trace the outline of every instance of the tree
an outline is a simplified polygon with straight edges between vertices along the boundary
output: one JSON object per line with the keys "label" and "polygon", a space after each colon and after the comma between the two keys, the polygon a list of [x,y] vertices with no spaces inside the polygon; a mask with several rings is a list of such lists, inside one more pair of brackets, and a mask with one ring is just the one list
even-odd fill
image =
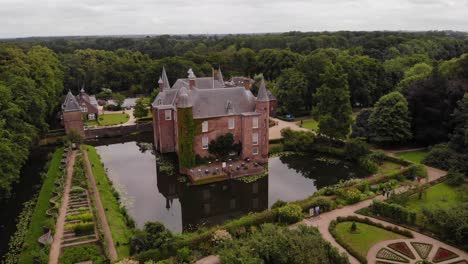
{"label": "tree", "polygon": [[278,100],[279,104],[278,111],[282,113],[294,114],[298,114],[304,106],[305,93],[307,88],[307,82],[303,73],[293,68],[283,70],[281,74],[276,81],[274,90],[272,91]]}
{"label": "tree", "polygon": [[240,152],[241,148],[240,143],[235,143],[234,141],[234,137],[232,133],[227,133],[227,134],[220,136],[215,140],[213,140],[209,143],[208,150],[210,154],[215,155],[218,159],[223,159],[227,158],[229,154],[233,152],[237,153]]}
{"label": "tree", "polygon": [[465,93],[463,98],[457,103],[457,107],[452,115],[452,122],[454,126],[454,130],[450,138],[450,146],[457,151],[463,153],[468,154],[468,93]]}
{"label": "tree", "polygon": [[356,161],[370,153],[370,151],[369,147],[366,142],[360,139],[349,139],[346,141],[345,148],[345,152],[346,158],[352,161]]}
{"label": "tree", "polygon": [[121,108],[124,102],[125,98],[126,97],[119,93],[114,93],[113,95],[113,99],[114,99],[118,107]]}
{"label": "tree", "polygon": [[353,125],[352,126],[352,130],[351,137],[355,138],[358,137],[367,138],[371,137],[371,131],[369,123],[369,118],[372,112],[372,109],[364,109],[359,112]]}
{"label": "tree", "polygon": [[374,108],[369,118],[369,122],[372,130],[373,136],[372,141],[379,143],[401,143],[411,139],[412,136],[410,128],[410,119],[408,107],[408,104],[404,96],[398,92],[392,92],[379,99]]}
{"label": "tree", "polygon": [[319,124],[319,133],[335,138],[346,138],[349,132],[352,121],[351,115],[352,111],[350,103],[350,97],[347,80],[347,76],[343,72],[341,65],[331,65],[326,68],[325,73],[320,75],[322,84],[313,97],[316,103],[312,111],[312,114]]}
{"label": "tree", "polygon": [[147,107],[148,106],[144,104],[142,99],[141,98],[137,100],[133,111],[133,115],[137,118],[142,118],[147,116],[149,111]]}

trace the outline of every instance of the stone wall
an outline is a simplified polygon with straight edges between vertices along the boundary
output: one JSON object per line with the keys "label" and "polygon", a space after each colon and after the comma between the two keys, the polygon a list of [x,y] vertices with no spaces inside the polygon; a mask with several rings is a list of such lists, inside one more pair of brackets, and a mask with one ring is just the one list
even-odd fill
{"label": "stone wall", "polygon": [[104,137],[112,137],[126,135],[131,134],[137,132],[144,132],[153,131],[153,127],[151,123],[147,124],[139,124],[124,126],[125,125],[120,126],[116,126],[106,127],[99,128],[85,129],[85,138],[88,139]]}

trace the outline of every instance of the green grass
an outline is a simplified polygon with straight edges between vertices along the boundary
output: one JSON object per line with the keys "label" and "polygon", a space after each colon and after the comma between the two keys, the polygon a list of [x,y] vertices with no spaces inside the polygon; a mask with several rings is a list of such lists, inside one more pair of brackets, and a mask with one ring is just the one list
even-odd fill
{"label": "green grass", "polygon": [[87,125],[92,126],[96,125],[99,126],[103,126],[116,125],[126,123],[129,119],[129,115],[124,113],[117,113],[115,114],[103,114],[98,117],[98,120],[93,121],[89,121],[88,120]]}
{"label": "green grass", "polygon": [[378,173],[383,175],[384,174],[389,174],[394,173],[399,171],[402,165],[391,162],[386,161],[381,165],[379,166]]}
{"label": "green grass", "polygon": [[422,197],[422,199],[418,199],[418,194],[412,195],[406,207],[413,211],[420,212],[423,207],[435,209],[436,208],[445,208],[457,206],[463,204],[463,199],[459,192],[457,192],[456,188],[450,186],[446,183],[442,182],[431,187],[427,189]]}
{"label": "green grass", "polygon": [[[303,122],[302,127],[305,128],[316,131],[318,130],[318,122],[316,120],[312,119],[305,119],[307,120],[303,120]],[[300,126],[300,122],[296,123]]]}
{"label": "green grass", "polygon": [[26,264],[33,263],[33,257],[39,255],[41,248],[37,240],[41,236],[43,235],[43,227],[52,225],[56,223],[51,223],[50,217],[46,215],[46,211],[51,207],[49,200],[54,196],[53,192],[55,189],[55,182],[58,176],[61,174],[60,169],[60,163],[62,156],[63,148],[59,148],[54,153],[49,165],[47,173],[42,185],[34,211],[32,215],[30,224],[24,240],[24,248],[19,257],[19,263],[24,263]]}
{"label": "green grass", "polygon": [[411,151],[398,153],[396,154],[398,157],[414,163],[419,164],[420,164],[423,159],[427,156],[429,152],[426,150],[420,150],[416,151]]}
{"label": "green grass", "polygon": [[352,222],[343,222],[337,224],[336,229],[337,235],[342,238],[343,241],[350,246],[355,250],[362,256],[366,257],[369,249],[374,245],[379,242],[386,240],[404,238],[406,237],[374,226],[356,222],[358,233],[353,233],[349,232]]}
{"label": "green grass", "polygon": [[107,177],[99,156],[94,147],[85,144],[84,148],[87,151],[88,155],[99,192],[99,194],[105,210],[106,217],[110,227],[114,243],[116,247],[119,259],[129,256],[130,252],[130,248],[128,244],[129,240],[133,234],[132,230],[126,226],[126,221],[120,210],[120,203],[114,196],[112,193],[112,188]]}

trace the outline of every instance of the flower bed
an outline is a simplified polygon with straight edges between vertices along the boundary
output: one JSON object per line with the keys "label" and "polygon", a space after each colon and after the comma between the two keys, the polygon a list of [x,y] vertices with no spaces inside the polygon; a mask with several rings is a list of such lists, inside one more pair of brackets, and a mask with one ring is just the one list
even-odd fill
{"label": "flower bed", "polygon": [[381,248],[383,249],[380,249],[376,256],[377,258],[394,261],[404,263],[409,263],[409,260],[401,256],[400,256],[385,248]]}
{"label": "flower bed", "polygon": [[456,258],[460,255],[458,255],[451,251],[447,249],[440,247],[436,252],[436,253],[432,261],[436,263]]}
{"label": "flower bed", "polygon": [[430,244],[423,243],[417,242],[411,242],[411,244],[418,254],[422,259],[426,259],[428,256],[433,246]]}
{"label": "flower bed", "polygon": [[398,243],[393,243],[388,245],[388,247],[408,257],[412,259],[415,259],[415,257],[413,253],[406,243],[402,242],[396,242]]}

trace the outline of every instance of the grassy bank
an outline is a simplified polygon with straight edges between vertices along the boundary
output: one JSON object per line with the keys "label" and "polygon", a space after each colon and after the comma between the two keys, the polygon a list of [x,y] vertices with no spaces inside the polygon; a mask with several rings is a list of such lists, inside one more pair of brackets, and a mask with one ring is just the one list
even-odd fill
{"label": "grassy bank", "polygon": [[87,145],[85,145],[83,149],[87,151],[94,175],[101,200],[105,210],[107,220],[109,224],[112,234],[112,236],[119,258],[129,256],[130,252],[130,248],[128,243],[133,233],[132,229],[127,226],[127,221],[120,206],[120,202],[114,194],[115,192],[112,185],[108,179],[104,168],[99,156],[94,147]]}
{"label": "grassy bank", "polygon": [[405,160],[407,160],[417,164],[420,164],[424,158],[428,155],[429,151],[427,150],[419,150],[415,151],[411,151],[398,153],[395,155]]}
{"label": "grassy bank", "polygon": [[43,257],[47,257],[47,253],[43,250],[37,241],[38,238],[43,235],[43,226],[51,226],[51,217],[46,215],[46,211],[51,207],[49,200],[54,196],[55,184],[56,180],[62,172],[60,170],[60,163],[62,156],[63,148],[59,148],[54,153],[41,188],[35,208],[26,234],[22,252],[19,258],[19,263],[29,264],[34,262],[33,260],[35,256]]}
{"label": "grassy bank", "polygon": [[114,114],[106,114],[100,115],[96,121],[89,121],[88,120],[87,125],[92,126],[96,125],[99,126],[103,126],[116,125],[126,123],[129,119],[129,115],[125,113],[116,113]]}

